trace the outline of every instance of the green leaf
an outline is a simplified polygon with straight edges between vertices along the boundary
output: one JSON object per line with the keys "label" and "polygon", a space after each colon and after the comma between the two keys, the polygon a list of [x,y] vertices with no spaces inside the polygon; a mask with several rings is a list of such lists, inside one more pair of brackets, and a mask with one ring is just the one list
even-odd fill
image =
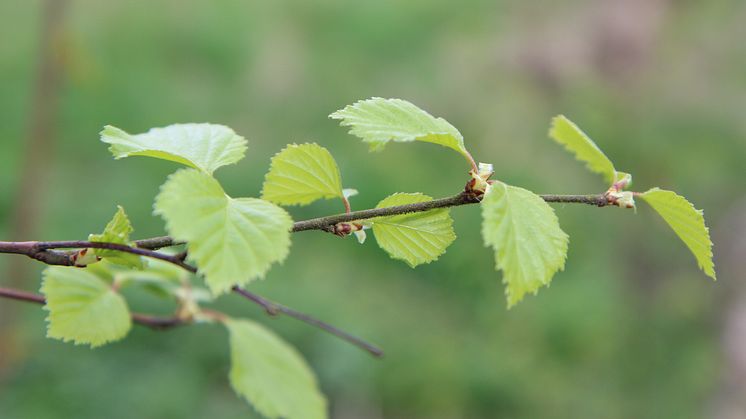
{"label": "green leaf", "polygon": [[112,289],[110,285],[86,269],[66,267],[47,267],[43,273],[43,282],[41,291],[46,298],[45,310],[49,311],[47,336],[65,341],[72,341],[76,344],[89,344],[92,348],[124,338],[131,328],[131,318],[126,301]]}
{"label": "green leaf", "polygon": [[200,170],[211,175],[218,167],[235,163],[243,158],[247,147],[247,141],[228,127],[221,125],[203,123],[197,124],[176,124],[161,128],[154,128],[143,134],[132,135],[118,128],[106,125],[101,133],[101,141],[112,145],[108,148],[116,159],[132,156],[147,156],[177,162]]}
{"label": "green leaf", "polygon": [[613,164],[594,142],[576,125],[564,116],[560,115],[553,118],[551,127],[548,135],[557,142],[565,147],[565,149],[574,154],[577,159],[585,162],[588,169],[594,172],[601,174],[610,185],[628,174],[616,171]]}
{"label": "green leaf", "polygon": [[[89,241],[94,242],[104,242],[131,245],[129,237],[133,230],[131,224],[122,207],[118,205],[118,209],[111,221],[107,225],[102,234],[89,234]],[[112,263],[139,269],[143,269],[143,263],[141,257],[136,255],[118,251],[105,249],[93,249],[97,256],[108,259]]]}
{"label": "green leaf", "polygon": [[175,239],[187,242],[189,259],[197,264],[200,273],[204,275],[207,283],[213,293],[218,294],[228,291],[233,285],[242,285],[263,276],[273,263],[283,261],[287,255],[290,243],[290,231],[293,225],[291,217],[281,208],[264,200],[253,198],[229,198],[214,178],[192,169],[183,169],[171,175],[156,198],[155,213],[164,217],[169,234]]}
{"label": "green leaf", "polygon": [[380,150],[390,141],[401,142],[422,141],[441,145],[452,149],[469,158],[463,142],[463,138],[459,131],[444,119],[434,117],[411,103],[401,99],[386,99],[375,97],[367,100],[363,100],[331,114],[329,118],[341,120],[340,125],[351,127],[350,133],[361,138],[365,142],[369,142],[371,150]]}
{"label": "green leaf", "polygon": [[520,301],[526,293],[536,293],[541,286],[548,285],[555,273],[563,269],[568,249],[568,237],[561,229],[557,218],[552,208],[539,196],[527,190],[495,182],[482,201],[482,234],[486,245],[492,246],[495,250],[496,268],[503,271],[503,282],[507,284],[506,293],[509,308]]}
{"label": "green leaf", "polygon": [[236,392],[247,399],[257,411],[268,418],[301,419],[322,419],[327,417],[326,401],[319,389],[313,373],[301,356],[296,350],[264,327],[251,321],[229,319],[224,322],[230,335],[231,360],[232,364],[229,377],[232,386]]}
{"label": "green leaf", "polygon": [[[377,242],[392,258],[403,260],[411,267],[436,260],[456,238],[448,208],[427,211],[375,218],[370,221]],[[431,197],[418,193],[396,193],[379,202],[376,208],[382,208],[431,201]]]}
{"label": "green leaf", "polygon": [[653,188],[639,196],[652,207],[666,222],[686,245],[695,257],[699,267],[705,274],[715,280],[716,276],[714,268],[712,248],[713,244],[710,238],[709,230],[706,226],[702,210],[698,210],[682,196],[670,191]]}
{"label": "green leaf", "polygon": [[270,169],[266,176],[262,192],[262,198],[280,205],[305,205],[319,199],[342,197],[342,188],[339,170],[334,159],[328,150],[314,143],[308,143],[299,145],[293,144],[289,145],[272,158]]}

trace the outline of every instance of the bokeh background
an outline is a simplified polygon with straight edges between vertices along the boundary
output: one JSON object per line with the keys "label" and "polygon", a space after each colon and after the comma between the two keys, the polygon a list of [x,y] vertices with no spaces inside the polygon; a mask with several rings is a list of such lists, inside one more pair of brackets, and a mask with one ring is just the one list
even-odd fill
{"label": "bokeh background", "polygon": [[[387,256],[371,239],[364,245],[313,231],[294,235],[291,257],[250,289],[353,331],[385,348],[382,361],[290,318],[270,319],[254,306],[234,296],[223,297],[216,306],[233,314],[259,319],[299,348],[317,373],[334,418],[746,418],[746,287],[743,261],[746,254],[746,4],[742,1],[605,0],[541,1],[252,1],[1,1],[0,5],[0,239],[83,239],[104,226],[119,204],[125,206],[140,238],[164,234],[162,221],[152,215],[152,198],[176,165],[150,159],[113,160],[97,135],[105,123],[136,132],[177,122],[226,123],[251,141],[247,159],[217,174],[233,196],[257,196],[271,156],[289,142],[317,141],[339,160],[345,186],[360,189],[352,207],[367,209],[392,192],[422,192],[438,198],[462,189],[468,167],[450,150],[426,144],[393,144],[375,155],[326,115],[359,99],[376,96],[405,98],[458,126],[477,160],[494,163],[499,179],[542,193],[597,193],[605,186],[546,136],[550,117],[562,112],[582,126],[622,170],[633,173],[636,191],[659,185],[689,197],[705,214],[713,235],[719,280],[715,284],[699,271],[692,256],[657,215],[641,204],[637,212],[568,205],[554,206],[571,241],[567,268],[545,289],[508,311],[491,250],[483,248],[476,205],[451,210],[459,238],[439,261],[413,270]],[[38,307],[4,299],[0,303],[0,418],[251,418],[257,415],[229,388],[227,334],[218,326],[197,326],[159,333],[136,326],[127,340],[95,350],[45,339],[44,312]],[[42,266],[18,257],[0,255],[0,285],[38,291]],[[340,203],[329,201],[290,210],[297,220],[340,212]],[[130,292],[134,309],[165,314],[170,309],[151,297]]]}

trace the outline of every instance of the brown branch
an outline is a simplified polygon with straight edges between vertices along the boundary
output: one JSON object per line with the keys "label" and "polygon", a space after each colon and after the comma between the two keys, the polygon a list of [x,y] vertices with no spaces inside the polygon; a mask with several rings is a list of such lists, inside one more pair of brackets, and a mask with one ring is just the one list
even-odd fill
{"label": "brown branch", "polygon": [[[71,253],[54,251],[56,249],[76,249],[95,248],[119,251],[166,261],[193,273],[197,273],[197,268],[185,262],[183,255],[170,255],[156,252],[155,249],[182,244],[167,236],[163,236],[135,241],[135,246],[114,243],[83,241],[13,242],[0,242],[0,253],[23,254],[50,265],[63,265],[70,266],[74,264]],[[429,211],[430,210],[479,203],[480,197],[468,192],[463,192],[454,196],[423,202],[383,208],[374,208],[296,222],[293,227],[292,231],[320,230],[334,233],[336,224],[347,222],[408,213]],[[375,346],[340,329],[306,314],[267,299],[235,285],[232,290],[260,306],[270,315],[283,314],[319,328],[369,352],[375,356],[382,356],[383,352]],[[610,203],[604,194],[598,195],[540,195],[546,202],[563,203],[579,203],[603,207]],[[174,318],[155,318],[139,314],[133,316],[133,320],[146,323],[155,328],[171,327],[175,323],[181,324],[181,320]],[[4,290],[10,294],[0,295],[21,300],[41,302],[36,299],[44,297]]]}
{"label": "brown branch", "polygon": [[566,195],[548,194],[538,195],[547,202],[552,203],[577,203],[591,205],[599,207],[603,207],[611,204],[611,202],[605,194],[581,195]]}
{"label": "brown branch", "polygon": [[452,207],[475,203],[479,203],[478,199],[467,193],[461,193],[454,196],[423,202],[415,203],[383,208],[376,208],[356,211],[302,221],[295,222],[292,231],[295,232],[311,230],[320,230],[330,232],[334,232],[334,227],[337,223],[369,219],[381,216],[394,215],[416,212],[421,212],[439,208]]}
{"label": "brown branch", "polygon": [[145,249],[157,250],[161,248],[184,244],[183,242],[174,241],[171,237],[167,236],[162,236],[158,237],[150,238],[146,239],[138,240],[134,242],[137,247]]}
{"label": "brown branch", "polygon": [[[0,253],[23,254],[50,265],[58,265],[71,266],[74,262],[68,253],[54,252],[50,249],[77,248],[93,248],[114,250],[162,260],[173,264],[193,273],[197,273],[197,268],[188,264],[178,255],[170,255],[159,253],[153,250],[137,248],[121,244],[101,242],[79,241],[59,241],[55,242],[0,242]],[[260,306],[270,315],[283,314],[319,328],[350,343],[363,349],[375,356],[379,357],[384,354],[381,349],[334,326],[301,312],[274,302],[237,286],[232,290]],[[150,324],[162,324],[166,327],[170,327],[169,319],[149,319]],[[167,242],[161,239],[157,239],[158,243],[167,246]],[[141,321],[148,318],[138,315]]]}
{"label": "brown branch", "polygon": [[[169,317],[162,317],[139,313],[132,313],[132,320],[136,323],[153,329],[162,330],[190,323],[190,321],[181,319],[175,316]],[[6,298],[19,301],[30,302],[45,305],[46,301],[43,295],[20,290],[8,288],[0,288],[0,298]]]}
{"label": "brown branch", "polygon": [[[428,211],[434,209],[460,206],[479,203],[481,199],[472,193],[463,192],[453,196],[428,201],[389,207],[369,209],[295,222],[292,231],[296,232],[310,230],[334,231],[334,226],[339,223],[369,219],[377,217]],[[562,195],[553,194],[539,196],[547,202],[554,203],[576,203],[592,205],[602,207],[610,204],[605,194],[589,195]]]}
{"label": "brown branch", "polygon": [[319,328],[348,342],[365,350],[374,356],[378,357],[382,357],[384,353],[380,348],[342,330],[336,327],[293,309],[271,301],[260,296],[238,287],[233,287],[233,291],[263,307],[268,314],[274,316],[278,314],[284,314]]}

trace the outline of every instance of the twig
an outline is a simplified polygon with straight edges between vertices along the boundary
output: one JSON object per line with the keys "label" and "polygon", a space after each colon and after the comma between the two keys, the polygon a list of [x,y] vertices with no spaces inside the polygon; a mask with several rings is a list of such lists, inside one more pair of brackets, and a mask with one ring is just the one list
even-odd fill
{"label": "twig", "polygon": [[[135,246],[113,243],[82,241],[12,242],[0,242],[0,253],[23,254],[50,265],[73,265],[74,261],[69,253],[55,251],[55,249],[93,248],[114,250],[157,259],[171,263],[193,273],[197,273],[197,268],[185,262],[183,256],[158,253],[155,249],[182,244],[167,236],[163,236],[135,241]],[[453,196],[424,202],[397,206],[362,210],[295,222],[292,232],[318,230],[333,232],[336,225],[340,223],[391,215],[403,214],[478,203],[480,198],[471,193],[463,192]],[[381,349],[329,324],[304,313],[274,302],[242,288],[235,286],[232,290],[260,306],[270,315],[283,314],[319,328],[369,352],[378,358],[384,354]],[[587,204],[601,207],[609,204],[607,196],[601,195],[540,195],[546,202]],[[133,316],[133,320],[157,328],[166,328],[183,322],[175,318],[158,318],[139,314]],[[22,300],[43,303],[43,297],[14,290],[2,290],[6,293],[0,296]]]}
{"label": "twig", "polygon": [[137,247],[144,249],[157,250],[161,248],[184,244],[183,242],[174,241],[171,237],[167,236],[162,236],[158,237],[150,238],[146,239],[138,240],[134,242]]}
{"label": "twig", "polygon": [[[166,255],[153,250],[136,248],[125,245],[113,243],[82,241],[60,241],[56,242],[0,242],[0,253],[24,254],[47,264],[71,266],[74,261],[65,253],[51,252],[51,249],[74,248],[94,248],[114,250],[162,260],[181,267],[189,272],[196,273],[197,268],[184,262],[178,255]],[[369,352],[375,356],[380,357],[384,354],[381,349],[327,323],[306,314],[274,302],[237,286],[232,290],[264,308],[267,313],[271,315],[283,314],[319,328]],[[170,327],[169,319],[155,319],[139,316],[139,320],[146,320],[152,325],[158,325],[158,327]],[[21,300],[39,302],[35,296],[31,300],[16,298]],[[43,296],[38,297],[43,303]],[[14,290],[10,290],[11,295]]]}
{"label": "twig", "polygon": [[[146,326],[153,329],[162,330],[190,323],[190,321],[181,319],[175,316],[169,317],[162,317],[139,313],[132,313],[132,318],[133,322]],[[21,301],[35,303],[45,305],[47,300],[42,295],[25,291],[7,288],[0,288],[0,297]]]}
{"label": "twig", "polygon": [[317,327],[350,343],[364,350],[377,357],[382,357],[384,353],[380,348],[342,330],[336,327],[298,311],[266,299],[258,295],[238,287],[233,287],[233,291],[263,307],[268,314],[274,316],[281,313]]}
{"label": "twig", "polygon": [[382,208],[376,208],[356,211],[302,221],[295,222],[292,231],[295,232],[311,230],[319,230],[332,232],[336,224],[340,223],[373,218],[381,216],[394,215],[416,212],[421,212],[439,208],[452,207],[480,202],[464,192],[454,196],[429,201]]}

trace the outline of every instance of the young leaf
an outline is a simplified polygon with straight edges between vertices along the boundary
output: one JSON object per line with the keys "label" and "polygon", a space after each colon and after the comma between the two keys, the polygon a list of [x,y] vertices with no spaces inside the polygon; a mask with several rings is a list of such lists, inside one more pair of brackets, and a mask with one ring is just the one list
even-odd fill
{"label": "young leaf", "polygon": [[[418,265],[436,260],[456,238],[452,225],[452,220],[447,208],[421,212],[381,217],[371,220],[373,232],[380,247],[386,251],[392,258],[403,260],[412,268]],[[430,201],[431,197],[418,193],[396,193],[379,202],[376,208],[381,208]]]}
{"label": "young leaf", "polygon": [[[131,245],[129,237],[133,230],[131,224],[122,207],[118,205],[118,209],[111,221],[107,225],[102,234],[89,234],[89,241],[94,242],[104,242]],[[143,265],[141,257],[136,255],[107,249],[93,249],[97,256],[108,259],[112,263],[135,268],[142,269]]]}
{"label": "young leaf", "polygon": [[227,319],[225,323],[230,335],[231,360],[230,381],[235,391],[249,401],[257,411],[268,418],[301,419],[322,419],[327,417],[326,401],[319,389],[313,373],[301,356],[295,349],[259,324],[246,320]]}
{"label": "young leaf", "polygon": [[613,164],[594,142],[576,125],[564,116],[560,115],[553,118],[551,127],[548,135],[557,142],[565,147],[565,149],[574,154],[577,159],[585,162],[588,169],[594,172],[601,174],[610,185],[619,180],[620,176],[628,175],[624,173],[617,174]]}
{"label": "young leaf", "polygon": [[343,196],[340,174],[336,162],[328,150],[314,143],[308,143],[299,145],[293,144],[289,145],[272,158],[270,169],[266,176],[262,192],[262,198],[280,205],[304,205],[323,198],[334,198]]}
{"label": "young leaf", "polygon": [[411,103],[401,99],[386,99],[375,97],[367,100],[363,100],[331,114],[329,118],[341,120],[340,125],[350,127],[350,133],[361,138],[365,142],[370,143],[370,150],[380,150],[390,141],[401,142],[422,141],[441,145],[452,149],[468,157],[460,132],[444,119],[434,117]]}
{"label": "young leaf", "polygon": [[568,237],[561,229],[557,218],[552,208],[539,196],[527,190],[497,182],[484,197],[481,205],[483,218],[482,233],[485,244],[495,248],[496,268],[503,271],[503,282],[507,284],[506,293],[509,308],[520,301],[526,293],[536,293],[541,286],[548,285],[555,273],[564,268],[568,245]]}
{"label": "young leaf", "polygon": [[110,285],[86,269],[52,266],[44,270],[41,291],[46,297],[45,309],[49,311],[47,336],[65,341],[72,341],[76,344],[89,344],[92,348],[124,338],[131,327],[131,318],[126,301],[112,289]]}
{"label": "young leaf", "polygon": [[120,129],[112,126],[105,126],[101,134],[101,141],[111,145],[109,149],[116,159],[132,156],[147,156],[177,162],[200,170],[211,175],[219,167],[235,163],[242,159],[247,148],[247,141],[228,127],[221,125],[203,123],[197,124],[189,124],[176,124],[161,128],[154,128],[143,134],[131,135]]}
{"label": "young leaf", "polygon": [[713,263],[712,244],[709,233],[709,229],[706,227],[702,211],[697,209],[682,196],[670,191],[653,188],[639,196],[647,203],[660,215],[686,245],[695,257],[700,269],[707,275],[715,280],[716,276]]}
{"label": "young leaf", "polygon": [[154,211],[165,219],[167,230],[175,239],[187,242],[189,259],[195,262],[211,290],[216,295],[227,291],[234,285],[243,285],[258,277],[262,277],[273,263],[283,261],[287,255],[290,243],[290,231],[294,222],[283,209],[263,200],[254,198],[231,198],[225,194],[219,183],[212,177],[192,169],[181,169],[169,177],[156,199]]}

